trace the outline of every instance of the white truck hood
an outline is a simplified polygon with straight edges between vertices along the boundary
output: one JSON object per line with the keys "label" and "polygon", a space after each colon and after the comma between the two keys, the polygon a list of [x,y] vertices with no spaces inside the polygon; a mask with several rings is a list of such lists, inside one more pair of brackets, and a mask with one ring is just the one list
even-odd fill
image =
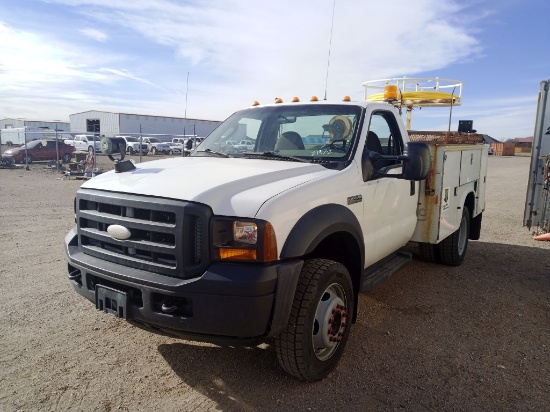
{"label": "white truck hood", "polygon": [[85,188],[175,199],[202,203],[210,206],[216,215],[254,217],[263,203],[270,198],[291,188],[336,172],[319,165],[306,163],[257,159],[200,157],[186,157],[154,161],[137,164],[135,171],[116,173],[112,171],[96,176],[81,186]]}

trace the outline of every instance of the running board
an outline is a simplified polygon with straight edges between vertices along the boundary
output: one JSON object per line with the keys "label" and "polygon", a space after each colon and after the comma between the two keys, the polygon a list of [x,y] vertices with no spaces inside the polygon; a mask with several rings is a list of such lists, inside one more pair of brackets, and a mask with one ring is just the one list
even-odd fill
{"label": "running board", "polygon": [[363,273],[361,284],[361,292],[368,292],[373,290],[412,260],[412,253],[408,252],[399,251],[378,263],[366,269]]}

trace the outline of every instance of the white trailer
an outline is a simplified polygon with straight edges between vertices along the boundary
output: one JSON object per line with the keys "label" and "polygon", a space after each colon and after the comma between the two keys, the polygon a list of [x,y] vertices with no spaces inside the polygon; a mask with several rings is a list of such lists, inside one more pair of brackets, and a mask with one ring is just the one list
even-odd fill
{"label": "white trailer", "polygon": [[72,138],[71,134],[66,132],[55,132],[55,130],[47,128],[27,128],[24,127],[20,128],[13,128],[1,129],[0,131],[1,143],[10,146],[20,146],[28,142],[35,140],[50,139],[55,139],[56,135],[59,141]]}

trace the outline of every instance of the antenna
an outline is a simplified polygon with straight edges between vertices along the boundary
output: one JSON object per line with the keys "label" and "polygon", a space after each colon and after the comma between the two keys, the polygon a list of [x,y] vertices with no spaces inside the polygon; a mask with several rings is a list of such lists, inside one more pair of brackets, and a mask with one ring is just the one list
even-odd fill
{"label": "antenna", "polygon": [[189,75],[189,71],[187,74],[186,88],[185,103],[184,115],[185,121],[187,118],[187,109],[188,91]]}
{"label": "antenna", "polygon": [[[186,90],[185,104],[184,117],[185,122],[184,125],[184,138],[186,133],[187,117],[187,107],[188,93],[189,73],[190,72],[187,73]],[[182,146],[182,157],[183,157],[185,152],[185,148],[183,144]]]}
{"label": "antenna", "polygon": [[328,78],[329,74],[329,70],[331,53],[331,47],[333,31],[334,22],[335,6],[336,0],[333,0],[333,4],[332,17],[331,27],[329,43],[328,56],[327,67],[326,78],[325,89],[324,100],[327,100]]}

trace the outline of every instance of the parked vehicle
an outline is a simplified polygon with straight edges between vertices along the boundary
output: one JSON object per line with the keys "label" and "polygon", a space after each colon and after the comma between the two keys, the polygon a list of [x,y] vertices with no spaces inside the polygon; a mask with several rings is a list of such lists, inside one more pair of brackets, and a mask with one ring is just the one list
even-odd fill
{"label": "parked vehicle", "polygon": [[241,140],[237,146],[238,150],[249,151],[250,151],[254,150],[255,142],[251,140],[245,139],[246,140]]}
{"label": "parked vehicle", "polygon": [[185,145],[187,142],[189,138],[196,138],[196,136],[194,135],[185,135],[182,137],[174,137],[170,143],[171,150],[171,154],[181,155],[185,150]]}
{"label": "parked vehicle", "polygon": [[[357,304],[359,292],[369,292],[409,262],[412,254],[402,248],[410,242],[417,242],[424,260],[455,266],[462,264],[470,240],[479,239],[485,200],[487,146],[480,144],[458,144],[411,141],[397,109],[389,103],[337,101],[313,101],[260,105],[236,112],[211,133],[191,155],[176,162],[167,159],[122,167],[85,182],[76,194],[76,226],[66,237],[67,274],[74,289],[102,310],[151,331],[212,343],[255,345],[268,340],[273,341],[280,366],[294,377],[310,381],[324,378],[335,368],[344,350],[352,326],[358,317]],[[247,135],[256,142],[254,152],[236,151],[233,142],[245,141]],[[182,179],[182,184],[174,185],[174,179]]]}
{"label": "parked vehicle", "polygon": [[155,155],[160,153],[161,154],[170,154],[171,146],[167,143],[162,141],[158,138],[154,137],[143,137],[143,143],[145,143],[149,145],[151,154]]}
{"label": "parked vehicle", "polygon": [[146,143],[142,142],[140,138],[136,137],[126,136],[115,136],[123,139],[126,143],[126,149],[127,153],[131,155],[138,154],[147,155],[149,151],[149,147]]}
{"label": "parked vehicle", "polygon": [[75,135],[74,139],[68,139],[64,140],[64,143],[70,145],[74,146],[77,151],[85,151],[93,153],[95,143],[95,147],[96,153],[101,152],[101,145],[100,141],[101,141],[100,137],[94,137],[94,135]]}
{"label": "parked vehicle", "polygon": [[186,140],[184,144],[185,155],[188,155],[199,146],[204,139],[203,137],[191,137]]}
{"label": "parked vehicle", "polygon": [[14,147],[5,151],[3,157],[12,159],[16,163],[29,164],[35,161],[44,161],[57,160],[57,157],[65,163],[70,162],[74,152],[75,148],[60,141],[57,141],[58,155],[56,149],[56,140],[33,140],[35,141],[28,142],[26,146]]}

